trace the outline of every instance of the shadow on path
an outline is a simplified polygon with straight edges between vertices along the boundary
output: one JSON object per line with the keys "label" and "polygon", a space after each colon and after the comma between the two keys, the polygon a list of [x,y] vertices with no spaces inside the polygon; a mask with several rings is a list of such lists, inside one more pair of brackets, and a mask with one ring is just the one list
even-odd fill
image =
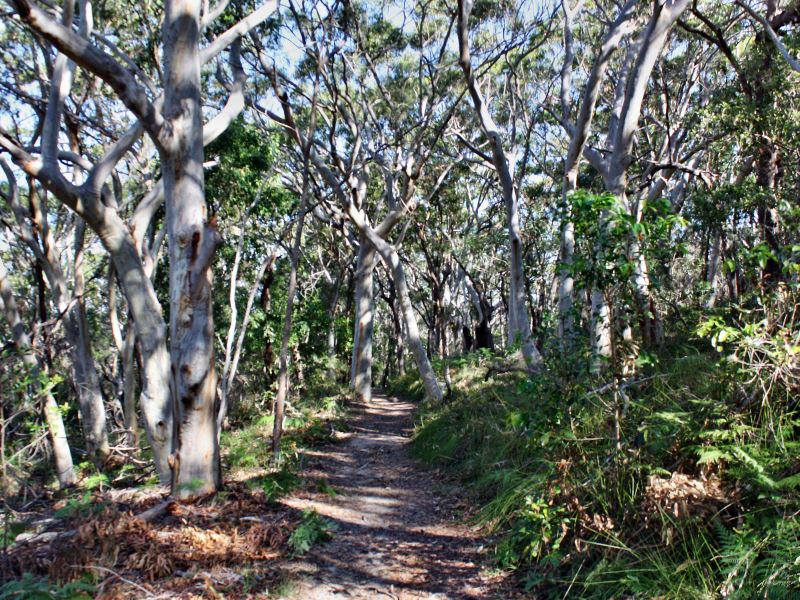
{"label": "shadow on path", "polygon": [[482,573],[483,542],[477,534],[454,520],[454,498],[448,495],[435,473],[420,470],[409,455],[408,446],[412,429],[413,403],[377,395],[370,404],[355,405],[350,423],[352,434],[347,441],[306,453],[303,476],[324,480],[336,491],[335,495],[305,491],[282,501],[289,507],[298,510],[312,508],[339,526],[332,542],[315,546],[302,560],[290,562],[286,567],[296,581],[288,598],[310,600],[356,598],[433,599],[484,599],[506,597],[493,589],[500,582]]}

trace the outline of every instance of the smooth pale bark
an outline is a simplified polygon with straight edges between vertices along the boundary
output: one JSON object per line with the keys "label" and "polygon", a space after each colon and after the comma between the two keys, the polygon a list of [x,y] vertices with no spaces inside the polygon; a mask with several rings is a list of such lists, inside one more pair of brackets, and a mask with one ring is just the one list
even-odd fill
{"label": "smooth pale bark", "polygon": [[469,0],[458,0],[458,11],[459,63],[466,78],[468,90],[482,130],[490,145],[493,164],[499,178],[506,211],[509,257],[508,334],[508,346],[519,344],[528,367],[532,369],[539,369],[542,365],[542,358],[532,339],[527,307],[523,261],[523,250],[520,221],[519,193],[514,181],[509,161],[502,144],[499,129],[494,122],[479,88],[472,69],[468,38],[468,21],[472,5]]}
{"label": "smooth pale bark", "polygon": [[[633,48],[637,51],[623,88],[621,82],[618,88],[620,92],[608,133],[609,156],[602,163],[601,170],[606,190],[617,196],[623,205],[628,207],[626,192],[628,169],[634,160],[632,154],[635,134],[638,128],[644,100],[651,74],[666,44],[670,31],[680,16],[691,4],[690,0],[667,0],[654,5],[654,11],[647,25]],[[592,344],[592,371],[601,372],[612,358],[612,312],[604,291],[595,286],[591,294]],[[646,296],[650,297],[648,280]],[[639,290],[636,295],[643,295],[645,291]]]}
{"label": "smooth pale bark", "polygon": [[332,288],[332,296],[327,311],[328,324],[327,339],[328,378],[332,381],[336,378],[336,319],[337,317],[341,284],[347,267],[343,267],[339,272]]}
{"label": "smooth pale bark", "polygon": [[105,408],[98,375],[91,349],[91,344],[84,297],[85,287],[83,268],[83,251],[85,232],[85,222],[80,218],[76,226],[74,256],[74,284],[73,295],[75,300],[67,318],[66,330],[73,346],[73,368],[83,432],[88,456],[102,460],[110,454]]}
{"label": "smooth pale bark", "polygon": [[124,424],[127,431],[127,442],[133,448],[138,448],[139,436],[135,394],[136,382],[135,357],[136,339],[133,323],[128,326],[121,355],[123,383],[123,412]]}
{"label": "smooth pale bark", "polygon": [[[65,179],[53,161],[38,161],[5,136],[0,135],[0,146],[10,152],[16,163],[79,215],[97,232],[114,262],[133,317],[143,366],[142,405],[145,424],[162,481],[170,478],[169,462],[174,468],[172,479],[177,495],[185,497],[216,489],[220,478],[213,412],[215,383],[209,266],[220,238],[213,223],[206,223],[202,172],[203,142],[222,132],[233,114],[243,106],[241,69],[235,69],[231,98],[224,111],[210,122],[210,137],[202,134],[199,67],[265,20],[278,6],[274,0],[265,3],[216,38],[207,48],[199,51],[201,1],[166,2],[162,42],[164,47],[163,114],[160,97],[153,99],[134,73],[88,39],[86,26],[78,33],[54,20],[36,4],[26,0],[6,0],[27,26],[85,69],[104,80],[136,118],[138,122],[95,163],[86,181],[79,188]],[[115,212],[100,200],[103,186],[116,164],[145,131],[159,148],[172,262],[170,278],[172,362],[166,351],[165,324],[147,272],[130,232]],[[173,429],[183,436],[173,441]]]}
{"label": "smooth pale bark", "polygon": [[[36,179],[65,205],[77,213],[98,235],[102,244],[111,255],[134,320],[143,368],[141,403],[146,432],[153,452],[156,469],[162,483],[169,483],[171,476],[168,460],[171,449],[172,419],[168,380],[169,364],[166,343],[166,330],[158,301],[147,273],[144,269],[129,230],[116,212],[101,201],[103,183],[113,165],[138,138],[139,132],[132,130],[111,147],[92,169],[84,184],[78,187],[69,182],[60,172],[56,163],[46,163],[33,157],[6,136],[0,134],[0,146],[9,152],[16,164],[29,176]],[[71,39],[74,34],[64,32],[33,6],[21,1],[14,4],[31,27],[57,43],[63,35],[71,37],[66,47],[79,42]],[[13,208],[18,221],[26,220],[26,210],[17,204]]]}
{"label": "smooth pale bark", "polygon": [[[37,397],[41,394],[40,383],[41,368],[32,348],[31,343],[18,309],[15,298],[7,279],[7,273],[4,265],[0,261],[0,310],[11,328],[14,344],[21,357],[23,363],[31,372],[31,377],[33,392]],[[50,392],[46,392],[41,397],[42,410],[52,447],[56,474],[60,487],[64,488],[73,485],[76,481],[72,457],[61,413],[55,399]]]}
{"label": "smooth pale bark", "polygon": [[146,435],[153,452],[156,469],[162,484],[169,483],[171,479],[169,459],[172,448],[173,418],[169,382],[169,356],[167,347],[166,328],[159,303],[151,281],[136,248],[135,242],[124,222],[114,213],[107,215],[108,219],[94,224],[93,228],[99,235],[104,246],[110,253],[116,273],[125,295],[132,320],[134,337],[129,330],[126,340],[131,336],[131,343],[135,342],[141,365],[141,390],[139,399]]}
{"label": "smooth pale bark", "polygon": [[129,319],[124,338],[117,313],[117,290],[116,273],[112,262],[109,267],[108,286],[108,302],[109,318],[112,334],[119,357],[120,368],[118,390],[121,388],[124,426],[126,430],[126,443],[133,449],[138,448],[138,423],[136,413],[136,404],[135,393],[136,381],[135,356],[135,331],[132,319]]}
{"label": "smooth pale bark", "polygon": [[[74,295],[69,295],[65,273],[59,263],[59,255],[49,230],[46,208],[34,193],[31,197],[33,218],[41,234],[44,252],[36,257],[45,260],[50,264],[42,266],[48,279],[54,301],[60,313],[65,315],[65,334],[71,353],[72,370],[87,455],[91,459],[103,459],[109,454],[109,447],[104,404],[94,359],[92,355],[83,299],[83,281],[82,262],[85,225],[81,219],[77,225],[74,252]],[[42,126],[42,162],[52,168],[57,168],[58,142],[64,105],[71,89],[76,65],[66,54],[58,53],[54,62],[52,79]],[[91,6],[83,0],[78,3],[80,36],[84,38],[91,34]],[[62,15],[62,24],[71,27],[75,3],[66,1]]]}
{"label": "smooth pale bark", "polygon": [[349,202],[345,207],[349,218],[359,230],[375,248],[383,261],[392,274],[406,328],[407,342],[411,350],[428,398],[435,403],[441,403],[443,396],[434,372],[421,339],[415,313],[413,308],[402,262],[394,246],[385,241],[373,228],[366,223],[361,213]]}
{"label": "smooth pale bark", "polygon": [[636,0],[629,0],[620,11],[618,17],[609,29],[591,69],[585,85],[575,125],[568,124],[570,108],[568,99],[572,78],[572,62],[574,58],[572,28],[577,7],[571,8],[566,0],[562,5],[565,15],[564,39],[565,49],[565,59],[561,76],[562,121],[570,134],[570,142],[564,165],[564,176],[562,186],[562,209],[564,213],[561,229],[561,239],[558,306],[559,316],[559,337],[563,339],[573,335],[575,324],[573,304],[574,280],[572,269],[575,248],[574,225],[569,215],[570,195],[576,190],[581,157],[586,149],[586,143],[591,133],[596,106],[610,60],[630,26],[636,4]]}
{"label": "smooth pale bark", "polygon": [[170,263],[170,377],[173,400],[174,422],[172,465],[172,493],[183,500],[217,491],[221,483],[221,477],[215,406],[217,382],[215,366],[211,263],[221,240],[214,221],[208,221],[205,197],[203,163],[204,154],[200,72],[200,27],[202,0],[166,1],[163,34],[165,72],[164,117],[169,124],[169,135],[163,138],[160,150],[163,176]]}
{"label": "smooth pale bark", "polygon": [[592,356],[591,369],[593,373],[599,373],[605,370],[609,365],[613,350],[612,341],[611,308],[601,290],[593,289],[591,293],[590,321],[592,341]]}
{"label": "smooth pale bark", "polygon": [[[265,273],[271,269],[278,255],[274,253],[268,260],[264,260],[258,270],[249,290],[244,313],[242,318],[233,352],[229,360],[226,350],[226,359],[221,379],[222,383],[220,387],[220,404],[217,417],[218,438],[226,416],[230,406],[229,395],[238,370],[238,366],[246,335],[252,315],[252,311],[257,290],[262,283]],[[231,330],[236,332],[235,327]]]}
{"label": "smooth pale bark", "polygon": [[361,237],[354,278],[354,330],[351,372],[351,383],[357,402],[371,402],[374,317],[375,302],[373,276],[377,258],[375,248],[363,234]]}
{"label": "smooth pale bark", "polygon": [[75,275],[75,285],[74,294],[69,294],[66,276],[60,262],[62,252],[56,246],[41,199],[35,191],[30,194],[30,205],[28,209],[20,205],[15,177],[6,161],[0,161],[0,165],[7,178],[9,189],[6,200],[14,215],[17,226],[15,230],[16,235],[34,255],[38,267],[47,280],[55,306],[65,322],[65,337],[70,349],[70,359],[87,455],[92,459],[96,457],[102,460],[109,452],[108,438],[104,406],[95,364],[91,351],[83,301],[83,280],[82,267],[83,223],[80,219],[77,223],[74,267]]}
{"label": "smooth pale bark", "polygon": [[706,277],[706,283],[708,284],[709,294],[705,303],[706,308],[712,309],[715,306],[717,297],[717,278],[719,270],[722,242],[720,233],[714,233],[710,245],[708,263]]}
{"label": "smooth pale bark", "polygon": [[633,263],[632,285],[640,323],[641,335],[644,343],[653,346],[662,343],[662,339],[659,313],[652,295],[650,275],[646,257],[642,251],[638,240],[634,239],[629,246],[629,255]]}
{"label": "smooth pale bark", "polygon": [[[218,439],[229,408],[229,394],[238,370],[238,363],[244,339],[249,322],[256,292],[267,268],[275,259],[274,254],[269,261],[263,261],[258,269],[249,291],[243,319],[240,328],[238,321],[238,308],[236,296],[236,292],[238,285],[240,264],[245,241],[245,234],[250,214],[260,200],[263,188],[267,181],[266,177],[262,182],[253,200],[241,216],[239,227],[239,239],[237,243],[234,261],[229,280],[229,299],[230,321],[226,339],[224,359],[219,392],[219,407],[217,415],[217,433]],[[238,341],[236,339],[237,327],[239,327]]]}

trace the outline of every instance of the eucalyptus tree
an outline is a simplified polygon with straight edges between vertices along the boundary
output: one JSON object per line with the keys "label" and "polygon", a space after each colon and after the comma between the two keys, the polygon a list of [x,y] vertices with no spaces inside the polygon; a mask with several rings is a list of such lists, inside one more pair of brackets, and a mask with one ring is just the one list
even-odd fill
{"label": "eucalyptus tree", "polygon": [[[327,56],[322,73],[320,116],[310,162],[338,204],[324,203],[335,219],[347,219],[359,237],[359,257],[357,270],[353,374],[357,397],[368,399],[371,382],[371,344],[374,289],[371,279],[376,254],[393,274],[408,342],[430,398],[441,399],[441,392],[423,346],[410,297],[403,262],[391,237],[395,228],[444,184],[454,161],[442,165],[439,171],[430,177],[432,188],[422,191],[417,184],[427,169],[456,108],[461,94],[452,90],[452,77],[448,77],[447,48],[454,19],[430,3],[406,9],[404,29],[389,24],[382,16],[350,5],[335,6],[312,22],[296,17],[297,38],[312,62],[320,52]],[[304,143],[290,115],[305,93],[301,86],[303,73],[300,69],[293,82],[282,76],[280,96],[284,113],[275,120],[290,129],[297,144]],[[283,92],[283,85],[292,85],[290,90]],[[376,217],[385,210],[382,220]]]}
{"label": "eucalyptus tree", "polygon": [[[503,142],[503,128],[499,127],[492,115],[492,108],[481,88],[480,74],[482,70],[488,70],[499,57],[491,55],[476,68],[472,63],[472,53],[470,49],[469,21],[473,6],[471,0],[459,0],[457,26],[459,50],[459,61],[482,134],[489,146],[489,155],[483,155],[486,161],[493,166],[499,181],[506,212],[506,225],[508,230],[509,274],[507,310],[509,347],[519,343],[528,368],[537,369],[542,366],[542,358],[532,339],[526,295],[519,190],[526,168],[531,149],[531,137],[534,121],[523,105],[510,107],[506,128],[509,141]],[[510,88],[518,85],[516,70],[526,55],[542,44],[545,36],[537,35],[530,31],[521,31],[517,23],[519,16],[514,11],[501,22],[509,28],[502,31],[503,45],[499,53],[509,66],[506,86]],[[523,44],[528,44],[514,55],[516,47]],[[518,129],[522,140],[515,139]]]}
{"label": "eucalyptus tree", "polygon": [[[70,348],[71,368],[81,419],[87,456],[102,461],[110,453],[105,410],[96,363],[93,356],[86,314],[84,267],[85,225],[79,217],[74,222],[52,215],[47,196],[32,188],[28,194],[28,206],[23,206],[15,192],[7,196],[7,203],[14,220],[7,222],[12,234],[33,256],[47,283],[56,312],[63,316],[65,337]],[[20,114],[9,113],[8,125],[19,131],[19,119],[24,118],[23,107],[43,116],[40,122],[41,152],[51,162],[60,158],[71,164],[77,176],[87,163],[81,156],[85,142],[84,123],[92,119],[86,106],[79,104],[70,112],[68,120],[68,149],[58,155],[54,138],[59,133],[54,114],[63,108],[64,100],[51,93],[46,112],[37,107],[31,108],[22,98]],[[17,73],[20,57],[27,56],[34,65],[39,50],[31,37],[28,44],[21,44],[3,56],[4,78],[8,83],[12,76],[19,82],[45,90],[47,74],[42,68],[22,69]],[[57,58],[51,68],[54,84],[72,85],[73,72],[63,60]],[[90,34],[91,18],[84,5],[80,5],[79,28]],[[5,162],[2,166],[8,180],[16,191],[15,175]],[[72,18],[71,5],[63,18]]]}
{"label": "eucalyptus tree", "polygon": [[[115,47],[108,52],[86,26],[74,30],[70,2],[60,15],[27,0],[9,0],[8,4],[23,24],[58,50],[43,126],[43,149],[38,159],[5,132],[0,137],[0,146],[9,153],[20,168],[80,216],[99,237],[113,261],[131,311],[144,370],[141,402],[147,431],[161,479],[171,479],[174,493],[182,498],[215,491],[221,482],[215,411],[216,388],[211,263],[221,240],[213,217],[208,217],[204,190],[203,143],[219,134],[243,108],[243,72],[234,68],[231,101],[203,128],[201,67],[232,45],[231,55],[235,66],[239,39],[271,15],[278,3],[268,1],[202,46],[205,32],[226,6],[226,2],[210,12],[202,1],[165,2],[161,34],[162,68],[155,71],[160,79],[160,89],[124,51]],[[107,200],[107,180],[119,162],[145,132],[155,147],[160,161],[169,251],[170,322],[169,350],[161,308],[133,236],[113,204]],[[111,143],[92,165],[82,184],[73,183],[61,170],[57,158],[64,102],[71,89],[73,63],[109,87],[130,114],[126,131]],[[90,15],[91,4],[82,1],[80,14]]]}
{"label": "eucalyptus tree", "polygon": [[[573,82],[574,40],[572,29],[580,3],[575,6],[565,3],[564,63],[561,72],[561,121],[570,138],[564,169],[563,202],[567,204],[569,195],[576,190],[581,158],[585,158],[602,179],[603,186],[628,213],[636,212],[636,203],[632,202],[628,188],[629,169],[634,162],[633,150],[651,75],[677,21],[691,4],[686,0],[652,3],[651,12],[636,38],[623,45],[623,41],[635,30],[643,17],[641,3],[629,1],[618,7],[615,18],[607,28],[597,49],[586,79],[574,123],[571,116],[574,102],[570,99]],[[590,336],[593,354],[593,369],[598,370],[612,355],[612,309],[602,284],[594,282],[591,292],[591,319]],[[567,333],[572,327],[572,278],[570,273],[574,246],[574,225],[567,220],[562,226],[562,239],[559,305],[561,329]],[[612,97],[608,101],[608,119],[605,138],[600,151],[588,144],[601,92],[607,81],[606,73],[616,49],[627,46],[620,60]],[[653,310],[649,304],[649,277],[643,256],[634,248],[631,253],[635,256],[634,288],[643,314],[648,316]],[[609,213],[603,213],[601,230],[608,228]],[[595,260],[603,261],[601,248],[597,248]]]}

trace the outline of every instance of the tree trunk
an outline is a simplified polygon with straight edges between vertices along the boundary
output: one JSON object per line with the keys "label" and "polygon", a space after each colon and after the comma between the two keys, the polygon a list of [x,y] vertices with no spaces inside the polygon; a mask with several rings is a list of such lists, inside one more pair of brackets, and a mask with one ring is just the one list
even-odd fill
{"label": "tree trunk", "polygon": [[211,263],[221,240],[214,220],[208,221],[205,199],[203,161],[204,156],[199,53],[201,0],[167,1],[163,28],[165,75],[164,116],[171,127],[160,148],[164,187],[170,258],[170,370],[174,410],[172,493],[183,500],[215,492],[221,483],[216,414],[217,377],[215,369]]}
{"label": "tree trunk", "polygon": [[575,241],[574,236],[574,224],[568,219],[562,224],[561,241],[561,258],[559,268],[558,307],[559,312],[558,335],[560,339],[568,339],[574,334],[575,322],[573,310],[574,277],[571,271],[573,262]]}
{"label": "tree trunk", "polygon": [[371,402],[372,373],[372,352],[374,324],[374,297],[373,274],[376,262],[376,254],[375,247],[362,235],[356,266],[355,279],[355,304],[354,337],[351,371],[351,382],[357,402]]}
{"label": "tree trunk", "polygon": [[480,297],[479,304],[481,309],[478,322],[475,329],[475,349],[487,349],[493,351],[495,346],[494,339],[491,329],[491,321],[493,312],[493,308],[487,299]]}
{"label": "tree trunk", "polygon": [[595,287],[591,294],[591,344],[592,352],[591,371],[596,374],[603,372],[608,367],[612,357],[612,335],[611,310],[603,291]]}
{"label": "tree trunk", "polygon": [[649,346],[656,346],[662,343],[661,334],[660,317],[652,293],[647,261],[637,240],[633,240],[630,246],[630,252],[634,265],[632,277],[632,283],[639,316],[642,342]]}
{"label": "tree trunk", "polygon": [[293,309],[297,288],[297,271],[299,263],[303,229],[305,220],[308,197],[309,174],[307,160],[303,175],[303,188],[297,224],[290,258],[291,262],[287,293],[287,301],[282,332],[279,362],[278,388],[273,406],[274,423],[272,441],[273,460],[280,461],[280,444],[282,435],[285,404],[289,386],[289,345],[293,315]]}
{"label": "tree trunk", "polygon": [[132,323],[128,326],[121,355],[123,383],[123,408],[124,424],[127,431],[127,443],[133,448],[138,448],[139,437],[135,392],[136,383],[135,372],[135,358],[136,336],[134,327]]}
{"label": "tree trunk", "polygon": [[[0,262],[0,308],[11,328],[14,344],[26,367],[30,369],[33,392],[37,396],[41,393],[40,384],[40,369],[39,364],[32,350],[31,343],[18,310],[15,298],[7,280],[6,268]],[[57,478],[61,489],[73,485],[76,481],[71,452],[67,438],[61,412],[52,394],[48,392],[42,396],[42,408],[52,447]]]}
{"label": "tree trunk", "polygon": [[341,283],[345,273],[346,267],[341,269],[333,285],[332,294],[327,312],[328,323],[327,340],[327,354],[328,368],[327,366],[329,380],[333,381],[336,377],[336,320],[338,313],[338,307]]}
{"label": "tree trunk", "polygon": [[[236,329],[236,320],[237,311],[233,310],[235,303],[235,295],[231,294],[231,316],[232,322],[228,334],[228,341],[226,345],[226,359],[223,369],[222,380],[220,388],[219,406],[217,416],[217,434],[219,438],[226,417],[230,407],[229,397],[238,369],[240,358],[251,316],[256,292],[267,269],[271,272],[273,264],[278,255],[274,254],[267,260],[263,261],[256,274],[249,291],[244,313],[235,345],[231,354],[231,347]],[[232,287],[236,284],[232,282]]]}
{"label": "tree trunk", "polygon": [[[74,253],[74,286],[73,295],[75,302],[67,314],[66,329],[72,351],[73,369],[83,432],[88,457],[102,461],[107,457],[110,451],[104,403],[94,359],[91,350],[90,334],[88,326],[84,296],[85,289],[83,269],[83,251],[85,232],[85,221],[77,218]],[[65,307],[71,304],[63,298],[60,303]]]}
{"label": "tree trunk", "polygon": [[171,477],[169,459],[172,448],[173,424],[173,409],[171,401],[169,378],[169,357],[167,349],[166,328],[161,309],[151,281],[136,249],[135,242],[123,221],[115,217],[106,222],[98,224],[96,230],[111,256],[117,276],[124,291],[134,328],[136,345],[139,355],[141,383],[142,387],[139,400],[148,442],[152,448],[156,469],[162,484],[170,483]]}
{"label": "tree trunk", "polygon": [[[441,403],[443,396],[430,362],[427,356],[425,347],[421,340],[413,307],[410,297],[402,263],[396,250],[386,242],[381,239],[377,249],[386,265],[390,268],[404,319],[407,335],[407,341],[413,355],[428,398],[435,403]],[[373,243],[380,240],[372,239]]]}
{"label": "tree trunk", "polygon": [[468,21],[473,2],[459,0],[457,26],[459,42],[459,63],[465,75],[467,85],[481,128],[489,143],[493,163],[499,179],[506,211],[509,249],[509,266],[508,339],[509,346],[519,344],[527,366],[531,369],[539,369],[542,365],[542,358],[532,340],[525,295],[523,259],[523,248],[520,221],[519,196],[512,173],[512,166],[503,147],[499,130],[493,120],[475,77],[471,64],[471,58],[468,40]]}
{"label": "tree trunk", "polygon": [[715,306],[717,297],[717,278],[719,269],[721,254],[721,235],[716,232],[712,234],[712,240],[710,246],[708,263],[706,275],[706,279],[709,289],[709,294],[705,303],[706,308],[710,309]]}

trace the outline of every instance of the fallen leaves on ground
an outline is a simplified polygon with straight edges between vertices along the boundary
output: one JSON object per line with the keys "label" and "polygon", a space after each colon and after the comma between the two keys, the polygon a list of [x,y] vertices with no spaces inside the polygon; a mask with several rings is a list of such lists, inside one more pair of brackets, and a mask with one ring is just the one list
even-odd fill
{"label": "fallen leaves on ground", "polygon": [[26,571],[46,575],[53,580],[68,581],[89,574],[98,582],[98,599],[139,598],[150,589],[147,585],[156,582],[159,592],[171,598],[188,598],[243,597],[265,590],[278,575],[272,564],[283,554],[288,536],[298,521],[298,515],[270,502],[261,490],[252,490],[244,483],[233,483],[217,496],[192,505],[170,504],[164,515],[149,523],[135,516],[150,507],[144,503],[125,505],[110,502],[100,495],[93,499],[96,511],[69,519],[65,524],[66,533],[53,540],[20,544],[9,550],[8,565],[18,575]]}

